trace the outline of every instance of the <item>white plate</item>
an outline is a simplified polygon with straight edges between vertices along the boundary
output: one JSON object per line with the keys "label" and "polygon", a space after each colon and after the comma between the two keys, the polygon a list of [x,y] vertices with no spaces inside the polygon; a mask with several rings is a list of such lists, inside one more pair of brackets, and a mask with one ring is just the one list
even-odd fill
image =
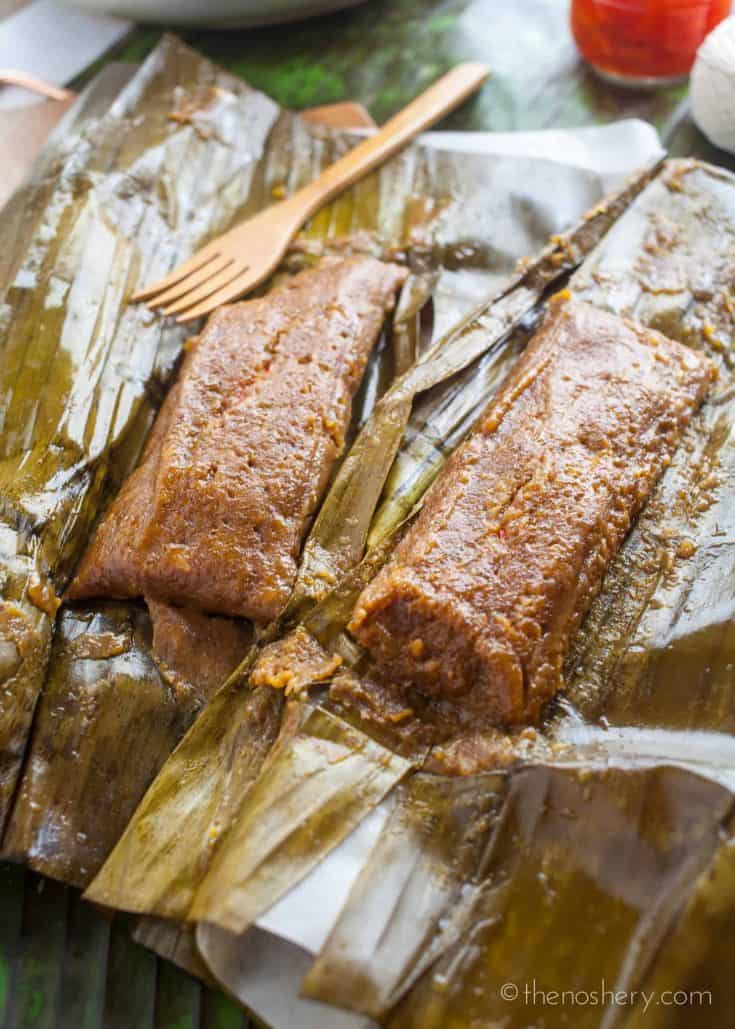
{"label": "white plate", "polygon": [[169,25],[190,25],[215,28],[239,28],[287,22],[335,11],[339,9],[357,5],[365,0],[205,0],[158,0],[154,3],[149,0],[60,0],[60,2],[95,13],[114,15],[140,22],[151,22]]}

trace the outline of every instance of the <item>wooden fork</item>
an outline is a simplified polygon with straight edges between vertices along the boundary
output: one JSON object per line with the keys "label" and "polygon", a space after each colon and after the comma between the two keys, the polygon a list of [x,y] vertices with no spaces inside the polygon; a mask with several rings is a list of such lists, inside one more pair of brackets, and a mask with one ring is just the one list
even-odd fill
{"label": "wooden fork", "polygon": [[295,235],[311,216],[339,193],[391,157],[420,132],[433,124],[477,90],[490,73],[485,65],[465,62],[451,70],[372,135],[330,166],[313,182],[212,241],[159,282],[133,296],[132,301],[145,300],[152,309],[159,308],[167,315],[176,315],[179,323],[200,317],[255,288],[275,270]]}

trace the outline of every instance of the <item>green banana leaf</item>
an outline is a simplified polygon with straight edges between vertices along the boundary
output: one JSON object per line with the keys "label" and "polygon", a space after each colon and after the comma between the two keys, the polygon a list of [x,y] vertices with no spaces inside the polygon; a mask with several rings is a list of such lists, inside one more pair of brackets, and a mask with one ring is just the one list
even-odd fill
{"label": "green banana leaf", "polygon": [[729,1018],[733,966],[735,959],[731,929],[735,906],[735,849],[732,842],[733,827],[731,818],[727,830],[731,838],[718,850],[710,863],[700,875],[659,959],[644,978],[641,990],[647,997],[660,998],[667,995],[672,998],[681,990],[688,1003],[673,1005],[652,1005],[640,997],[625,1022],[626,1029],[637,1029],[644,1024],[650,1029],[665,1027],[683,1029],[694,1024],[726,1025]]}
{"label": "green banana leaf", "polygon": [[[15,789],[37,698],[44,677],[52,629],[50,616],[27,599],[28,587],[42,587],[38,542],[23,524],[13,518],[3,505],[0,517],[0,594],[4,602],[0,619],[0,741],[0,834]],[[130,66],[115,64],[107,67],[81,95],[58,125],[48,145],[36,163],[27,186],[15,194],[2,211],[3,237],[6,243],[0,254],[0,283],[11,283],[22,270],[24,259],[33,246],[39,223],[33,212],[48,202],[55,160],[83,126],[104,113],[131,75]],[[11,304],[0,302],[0,333],[6,334],[12,315]],[[5,402],[1,425],[6,426]]]}
{"label": "green banana leaf", "polygon": [[[138,806],[143,788],[170,755],[172,742],[181,737],[208,698],[195,690],[174,692],[162,678],[150,657],[150,623],[145,611],[132,605],[108,605],[64,611],[58,622],[50,666],[36,719],[36,730],[4,842],[5,857],[27,860],[37,870],[50,872],[51,876],[84,887],[119,838],[117,818],[100,819],[100,805],[122,815]],[[79,645],[95,638],[106,644],[107,651],[87,656]],[[62,841],[49,850],[46,840]],[[126,774],[126,769],[135,769],[135,775]]]}
{"label": "green banana leaf", "polygon": [[[283,875],[258,883],[258,867],[284,864],[286,873],[302,878],[322,855],[332,849],[407,771],[409,764],[323,711],[306,712],[296,704],[284,720],[277,746],[272,747],[277,732],[282,694],[266,686],[251,690],[225,688],[218,695],[162,770],[104,867],[87,892],[87,897],[101,904],[171,918],[198,920],[197,912],[219,902],[216,888],[220,865],[237,873],[250,888],[241,890],[255,907],[247,924],[269,907],[292,881]],[[319,848],[305,854],[295,874],[294,867],[300,860],[298,840],[291,842],[295,815],[298,828],[305,818]],[[243,837],[249,841],[254,856],[248,868],[239,863]],[[240,910],[222,916],[235,931],[244,927]],[[138,861],[142,846],[149,852],[144,866]],[[230,732],[221,734],[226,712]]]}
{"label": "green banana leaf", "polygon": [[[627,1003],[633,1004],[666,938],[684,910],[693,885],[705,873],[729,832],[733,795],[720,785],[680,770],[661,766],[645,770],[524,768],[512,774],[497,823],[480,830],[486,845],[468,891],[462,937],[451,945],[385,1018],[385,1026],[451,1029],[480,1024],[567,1026],[571,1010],[576,1027],[625,1025]],[[697,1024],[694,1008],[689,1006],[689,1024]],[[482,796],[482,776],[475,787]],[[567,1003],[559,1003],[564,990]]]}
{"label": "green banana leaf", "polygon": [[[357,815],[350,811],[349,792],[360,787],[358,778],[342,784],[339,832],[314,832],[309,805],[281,805],[281,778],[268,775],[243,797],[241,811],[227,807],[227,818],[217,817],[216,846],[212,857],[209,826],[188,821],[195,799],[210,819],[223,789],[217,770],[232,774],[234,758],[211,760],[213,773],[183,780],[182,763],[198,761],[205,747],[215,750],[207,735],[239,722],[252,657],[191,730],[152,786],[87,896],[105,905],[163,917],[209,921],[230,930],[242,930],[294,884],[356,824]],[[653,173],[649,170],[564,236],[556,239],[514,277],[493,302],[485,305],[435,344],[384,394],[344,461],[306,543],[299,577],[286,619],[306,611],[305,626],[323,643],[343,629],[360,586],[387,549],[374,544],[360,565],[372,517],[388,473],[391,455],[398,449],[417,393],[432,396],[437,411],[445,410],[446,398],[465,432],[468,412],[478,411],[479,396],[487,397],[518,350],[511,344],[512,332],[537,304],[548,287],[570,271],[594,245]],[[332,756],[317,732],[282,740],[278,758],[288,769],[292,763],[328,783]],[[270,804],[289,847],[286,860],[277,845],[269,852],[251,826],[263,821]],[[361,818],[380,801],[381,792],[361,793]],[[405,499],[395,502],[392,529],[397,531],[404,516]],[[271,891],[263,901],[256,883],[264,876]],[[425,455],[421,454],[418,481],[427,482]],[[343,574],[342,582],[329,594],[325,586]],[[475,366],[479,367],[478,384],[465,372]],[[171,829],[175,825],[179,841],[172,851]],[[246,869],[250,878],[248,891],[240,880]],[[376,745],[359,732],[367,750]],[[330,805],[330,794],[324,786],[323,804]],[[381,760],[390,761],[390,750],[383,750]],[[469,394],[464,411],[461,398]],[[423,755],[405,755],[417,761]]]}
{"label": "green banana leaf", "polygon": [[[647,981],[685,984],[689,964],[666,944],[683,938],[686,926],[711,920],[702,898],[712,868],[721,871],[721,920],[732,914],[731,816],[735,783],[735,748],[730,731],[729,648],[698,650],[703,621],[714,625],[720,645],[729,627],[727,503],[732,477],[728,472],[728,410],[733,401],[728,344],[733,337],[727,295],[718,282],[728,282],[734,178],[703,166],[672,163],[641,193],[572,279],[570,288],[592,302],[641,318],[719,359],[721,380],[617,559],[578,638],[568,669],[570,689],[536,742],[511,740],[511,758],[522,766],[507,773],[503,814],[490,826],[480,815],[467,819],[480,835],[481,862],[470,872],[461,865],[462,837],[437,830],[441,801],[427,802],[420,790],[458,791],[446,810],[460,819],[463,796],[492,807],[501,781],[496,772],[459,781],[419,776],[408,780],[402,800],[371,855],[330,938],[305,981],[306,995],[370,1014],[389,1025],[469,1025],[493,1019],[522,1027],[544,1014],[548,1025],[565,1024],[561,1005],[558,1020],[524,989],[538,980],[540,990],[620,991],[630,998],[630,1018],[644,1015],[634,997]],[[308,614],[304,623],[325,641],[349,603],[328,597]],[[617,1024],[623,1017],[607,995],[580,1013],[580,1025]],[[600,925],[600,945],[587,948],[580,963],[579,941],[588,923]],[[229,963],[220,937],[215,972],[236,967],[237,939]],[[694,619],[694,637],[683,644],[671,627]],[[226,903],[233,885],[223,877],[218,884],[217,904]],[[498,993],[504,978],[520,991],[511,1003]],[[431,834],[406,829],[412,819],[427,820]],[[645,649],[651,634],[646,617],[665,640]],[[508,758],[491,738],[488,759]],[[647,290],[648,282],[669,282],[666,291]],[[699,953],[711,955],[711,942],[700,942]],[[682,539],[695,541],[695,550],[681,549]],[[712,558],[724,549],[726,559],[718,567]],[[458,898],[451,888],[455,879],[463,885]],[[615,304],[615,286],[627,302]],[[697,606],[687,600],[698,585]],[[665,246],[655,245],[668,226]],[[670,233],[676,225],[681,248]]]}
{"label": "green banana leaf", "polygon": [[[80,132],[45,177],[22,234],[16,202],[10,223],[25,249],[3,259],[0,466],[4,705],[0,709],[0,783],[15,802],[3,844],[13,856],[73,882],[86,882],[141,802],[88,896],[113,907],[201,923],[199,959],[191,931],[144,920],[137,932],[196,971],[210,952],[212,973],[236,966],[240,932],[319,863],[390,790],[397,804],[304,986],[310,997],[376,1016],[387,1026],[564,1025],[568,1014],[545,999],[550,990],[603,991],[601,1001],[580,1006],[578,1025],[637,1025],[650,1017],[644,992],[706,982],[709,970],[724,991],[731,948],[714,957],[712,936],[733,917],[733,818],[731,509],[733,393],[735,178],[714,168],[681,161],[648,171],[514,276],[511,264],[540,241],[501,204],[517,166],[413,147],[319,215],[295,247],[285,269],[352,246],[404,258],[413,272],[391,331],[377,349],[355,409],[354,440],[311,531],[288,615],[270,639],[301,621],[317,639],[340,652],[349,674],[360,675],[359,656],[343,633],[351,598],[384,559],[450,451],[464,436],[528,336],[539,304],[581,262],[569,288],[588,301],[636,318],[717,358],[721,380],[616,560],[577,639],[568,665],[568,690],[538,735],[481,739],[491,771],[456,779],[414,771],[426,755],[402,757],[324,704],[317,709],[247,683],[255,653],[210,701],[147,790],[150,780],[208,697],[173,698],[151,662],[148,619],[136,605],[91,605],[59,616],[48,673],[54,590],[61,592],[97,516],[135,461],[182,344],[180,331],[120,302],[126,292],[166,268],[223,225],[303,182],[350,144],[347,137],[308,128],[168,39],[108,113]],[[98,272],[84,245],[94,238],[109,258],[102,300],[88,310]],[[186,152],[216,169],[207,182],[169,173]],[[428,757],[426,768],[462,767],[462,741]],[[111,653],[91,661],[79,639],[105,634]],[[40,369],[63,384],[46,399],[32,389]],[[146,723],[146,762],[124,761]],[[240,146],[242,130],[255,124],[262,149]],[[426,332],[425,300],[434,292],[433,333]],[[30,720],[44,680],[44,696],[28,748]],[[622,1007],[605,994],[605,985],[633,999]],[[109,811],[110,791],[118,782],[120,804]],[[167,115],[194,108],[182,122]],[[52,244],[45,229],[58,216]]]}
{"label": "green banana leaf", "polygon": [[[715,930],[733,916],[732,814],[735,785],[735,742],[732,735],[732,617],[734,592],[731,565],[732,426],[735,421],[732,362],[733,319],[729,296],[734,254],[735,176],[695,163],[672,161],[632,204],[569,282],[572,292],[593,303],[640,320],[706,352],[720,364],[720,381],[607,575],[605,583],[579,633],[568,666],[568,691],[535,741],[489,738],[486,761],[518,764],[508,774],[509,792],[520,789],[516,821],[498,826],[491,846],[520,851],[511,873],[472,873],[463,880],[468,891],[493,897],[468,915],[458,942],[454,925],[427,942],[406,897],[427,895],[421,879],[402,884],[400,866],[412,863],[412,838],[387,826],[327,943],[305,981],[306,994],[373,1014],[390,1026],[466,1026],[496,1020],[510,1026],[567,1024],[569,1005],[545,1003],[544,991],[598,992],[598,999],[579,1008],[574,1025],[676,1025],[675,1013],[648,1010],[665,992],[697,987],[705,993],[698,1011],[687,1003],[680,1024],[718,1025],[723,1015],[732,953],[717,954]],[[544,794],[542,820],[556,820],[539,832],[527,776],[564,795],[553,803]],[[441,882],[453,874],[453,857],[426,845],[427,861],[436,860],[430,878]],[[385,850],[396,870],[389,915],[373,903],[379,888],[387,890]],[[677,825],[671,859],[645,860],[644,848],[662,843]],[[424,817],[423,808],[408,795],[393,822]],[[479,798],[488,790],[482,775],[460,781]],[[529,875],[521,839],[538,856],[537,871]],[[600,991],[621,991],[623,1009]],[[630,824],[622,830],[614,823],[626,809]],[[586,926],[598,927],[599,945],[590,936]],[[425,972],[416,986],[416,965]]]}
{"label": "green banana leaf", "polygon": [[[258,205],[269,185],[253,176],[262,146],[279,114],[276,106],[168,38],[104,115],[88,118],[72,130],[56,135],[36,177],[0,217],[3,256],[0,304],[0,522],[3,542],[1,584],[3,608],[19,599],[29,628],[42,638],[17,668],[3,669],[0,699],[0,825],[7,821],[27,745],[31,722],[48,661],[54,592],[61,593],[103,505],[133,466],[184,339],[183,329],[124,302],[134,287],[163,273],[239,211],[250,194]],[[213,89],[226,88],[243,99],[242,129],[248,131],[248,149],[239,151],[168,119],[175,102],[198,102]],[[28,584],[37,582],[46,612],[30,610]],[[100,796],[96,818],[103,822],[106,808]],[[84,828],[70,825],[69,839]],[[230,129],[238,130],[233,110]]]}
{"label": "green banana leaf", "polygon": [[[237,686],[222,689],[193,726],[155,779],[115,848],[116,861],[108,861],[95,882],[94,899],[106,906],[119,906],[137,913],[155,913],[161,916],[185,918],[210,864],[219,838],[238,813],[281,730],[283,695],[267,687],[247,691]],[[115,900],[123,893],[130,902],[116,905]],[[287,718],[284,733],[291,732],[292,726]]]}
{"label": "green banana leaf", "polygon": [[[734,730],[735,594],[733,572],[735,545],[731,526],[732,492],[735,482],[735,403],[733,399],[735,348],[735,309],[732,302],[735,265],[735,179],[731,173],[692,162],[673,162],[646,191],[572,283],[575,292],[624,315],[630,315],[709,355],[721,367],[718,383],[615,565],[577,643],[570,674],[570,701],[587,721],[594,722],[602,711],[611,725],[674,730],[710,730],[731,736]],[[634,256],[633,276],[621,277],[617,260],[624,233]]]}
{"label": "green banana leaf", "polygon": [[[411,765],[326,712],[317,709],[303,712],[300,726],[274,750],[216,852],[188,915],[192,921],[210,921],[232,932],[243,932],[294,884],[302,878],[360,822],[408,771]],[[305,851],[302,834],[309,831],[318,845]],[[232,883],[232,890],[222,894],[218,886],[221,881]],[[294,811],[299,819],[294,832]]]}
{"label": "green banana leaf", "polygon": [[[352,144],[352,137],[307,125],[168,36],[108,110],[55,141],[40,184],[0,217],[0,234],[6,244],[2,261],[0,336],[0,516],[24,540],[11,548],[27,558],[26,573],[62,592],[99,515],[135,462],[184,340],[182,329],[123,301],[134,288],[159,276],[211,235],[302,184]],[[79,885],[89,881],[162,763],[207,698],[178,700],[159,680],[151,662],[145,616],[133,606],[118,617],[136,623],[121,675],[105,661],[69,661],[64,632],[58,632],[49,661],[51,618],[26,605],[27,632],[40,635],[0,693],[0,761],[5,854]],[[549,162],[538,168],[562,202],[554,209],[529,191],[522,161],[413,146],[347,192],[314,219],[285,261],[284,272],[350,247],[403,258],[412,270],[391,328],[376,352],[355,405],[354,434],[369,421],[382,395],[445,330],[467,316],[479,298],[507,291],[516,261],[566,226],[581,206],[601,199],[596,177]],[[390,463],[384,459],[361,500],[362,519],[344,548],[337,499],[346,481],[355,498],[355,480],[340,472],[328,509],[316,521],[291,613],[302,612],[323,589],[321,554],[326,568],[355,561]],[[381,407],[394,435],[383,456],[399,444],[415,383],[400,398]],[[527,274],[528,298],[515,294],[502,318],[513,320],[537,299],[543,284]],[[122,762],[136,744],[141,719],[151,726],[150,749],[142,762]],[[84,701],[86,732],[81,735],[69,697]],[[570,259],[548,255],[547,265],[555,274],[575,263]],[[616,214],[612,207],[580,232],[596,232]],[[441,376],[470,363],[471,356],[457,352]],[[23,578],[8,588],[6,601],[26,598]],[[471,414],[459,404],[447,417],[466,421]],[[424,308],[433,291],[433,330]],[[119,782],[115,805],[108,803],[111,782]],[[69,775],[72,751],[80,774]],[[110,611],[89,606],[104,620]],[[42,379],[55,384],[39,394]],[[35,706],[47,678],[43,704]]]}
{"label": "green banana leaf", "polygon": [[[473,895],[466,887],[481,863],[490,830],[496,826],[508,790],[507,777],[502,773],[486,775],[479,790],[477,781],[419,774],[410,778],[402,789],[388,823],[350,895],[350,902],[304,981],[305,996],[329,998],[332,1003],[376,1016],[391,1008],[400,995],[456,940],[469,919]],[[404,912],[410,912],[415,931],[406,934]],[[364,917],[368,906],[371,914],[367,921]]]}

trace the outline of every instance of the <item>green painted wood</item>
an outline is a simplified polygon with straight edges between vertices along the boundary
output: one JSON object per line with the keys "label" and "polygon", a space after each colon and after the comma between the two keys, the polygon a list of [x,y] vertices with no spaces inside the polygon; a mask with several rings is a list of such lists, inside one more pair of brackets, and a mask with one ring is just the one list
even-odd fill
{"label": "green painted wood", "polygon": [[224,995],[211,991],[204,991],[202,997],[200,1029],[254,1029],[254,1025],[236,1003]]}
{"label": "green painted wood", "polygon": [[155,1029],[197,1029],[200,1024],[201,986],[197,981],[166,962],[160,962],[158,975],[155,1010]]}
{"label": "green painted wood", "polygon": [[[673,154],[694,155],[733,167],[732,159],[709,146],[688,117],[684,87],[648,93],[620,90],[601,83],[577,56],[567,25],[568,0],[517,0],[507,4],[492,0],[371,0],[350,11],[281,28],[232,32],[181,32],[187,42],[294,109],[351,98],[362,101],[378,121],[383,121],[459,60],[480,59],[491,65],[493,75],[480,94],[445,121],[444,127],[465,130],[515,130],[599,123],[626,116],[647,118],[659,128]],[[124,920],[113,925],[72,891],[48,882],[39,893],[39,878],[0,863],[0,1029],[232,1029],[247,1029],[252,1024],[235,1003],[131,942]],[[160,37],[159,30],[138,29],[113,56],[127,60],[141,60]]]}
{"label": "green painted wood", "polygon": [[57,1029],[98,1029],[104,1008],[109,944],[111,924],[91,906],[83,902],[75,891],[70,891],[66,944],[59,1002],[59,1013]]}
{"label": "green painted wood", "polygon": [[68,891],[61,885],[30,875],[25,879],[22,925],[18,939],[14,984],[6,1019],[8,1025],[18,1029],[54,1029],[56,1017],[65,950]]}
{"label": "green painted wood", "polygon": [[132,941],[124,920],[117,920],[112,928],[107,969],[107,986],[103,1018],[105,1029],[127,1029],[133,1025],[141,1029],[154,1029],[154,1021],[158,960],[153,953],[139,946]]}
{"label": "green painted wood", "polygon": [[11,1001],[13,997],[16,979],[15,975],[19,956],[23,908],[24,886],[25,875],[22,869],[0,864],[0,1027],[10,1026]]}
{"label": "green painted wood", "polygon": [[158,1029],[248,1029],[253,1025],[238,1005],[132,941],[125,918],[111,922],[102,912],[82,901],[78,892],[8,864],[0,864],[0,1029]]}

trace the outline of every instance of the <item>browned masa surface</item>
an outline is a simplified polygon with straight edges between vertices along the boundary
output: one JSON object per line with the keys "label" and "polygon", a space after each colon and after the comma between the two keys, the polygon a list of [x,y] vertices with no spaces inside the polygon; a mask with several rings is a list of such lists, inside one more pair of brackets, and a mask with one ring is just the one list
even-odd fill
{"label": "browned masa surface", "polygon": [[413,684],[430,696],[452,700],[476,724],[514,724],[537,719],[543,703],[563,685],[563,664],[569,641],[598,590],[608,564],[673,453],[682,432],[704,396],[713,373],[710,364],[676,342],[583,304],[558,299],[497,397],[486,410],[475,433],[457,450],[430,492],[420,516],[385,567],[360,595],[349,629],[370,652],[388,680]]}
{"label": "browned masa surface", "polygon": [[204,614],[194,610],[172,606],[149,598],[148,604],[153,630],[152,655],[161,674],[174,689],[186,691],[193,688],[207,696],[211,695],[236,669],[248,653],[253,641],[252,625],[242,620]]}
{"label": "browned masa surface", "polygon": [[298,694],[312,684],[329,680],[341,664],[341,658],[337,655],[329,653],[304,629],[300,626],[286,637],[265,646],[260,653],[251,673],[250,680],[252,686],[268,686],[285,690],[286,694]]}
{"label": "browned masa surface", "polygon": [[291,278],[264,297],[217,310],[187,354],[178,379],[163,405],[139,467],[129,478],[97,530],[68,594],[72,598],[96,596],[130,597],[142,595],[209,612],[267,621],[282,612],[295,579],[301,542],[343,445],[353,399],[370,353],[406,273],[399,268],[363,256],[324,262]]}

